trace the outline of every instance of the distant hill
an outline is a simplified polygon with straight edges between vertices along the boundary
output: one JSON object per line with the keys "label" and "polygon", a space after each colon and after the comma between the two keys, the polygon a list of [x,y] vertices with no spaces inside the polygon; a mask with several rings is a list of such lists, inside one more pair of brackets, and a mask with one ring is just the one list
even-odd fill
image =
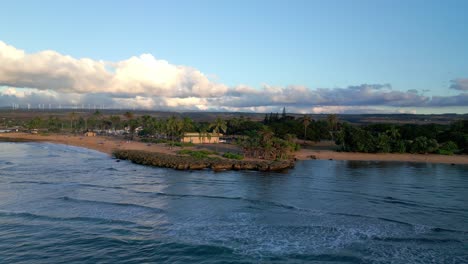
{"label": "distant hill", "polygon": [[[441,124],[448,124],[456,120],[464,119],[468,119],[468,114],[433,114],[429,115],[417,114],[337,114],[339,120],[357,124],[387,123],[404,124],[428,124],[432,123]],[[198,122],[210,122],[219,116],[225,119],[239,118],[241,117],[255,121],[262,121],[267,113],[235,112],[200,112],[202,111],[184,112],[154,111],[144,110],[129,110],[105,109],[99,111],[104,115],[121,115],[129,111],[133,113],[135,117],[146,115],[155,116],[161,118],[166,118],[174,115],[188,117]],[[62,118],[68,118],[68,113],[75,112],[80,116],[87,116],[93,114],[96,110],[76,109],[41,109],[43,110],[33,109],[29,110],[25,109],[17,109],[13,110],[9,108],[0,108],[0,123],[2,118],[13,119],[29,119],[36,116],[47,117],[52,116]],[[309,114],[313,119],[318,120],[325,119],[329,114]],[[303,114],[291,113],[286,114],[296,118],[304,116]]]}

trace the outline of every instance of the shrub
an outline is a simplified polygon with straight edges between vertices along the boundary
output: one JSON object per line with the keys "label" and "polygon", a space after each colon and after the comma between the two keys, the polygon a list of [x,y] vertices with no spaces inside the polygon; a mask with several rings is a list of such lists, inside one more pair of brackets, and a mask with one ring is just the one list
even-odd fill
{"label": "shrub", "polygon": [[202,150],[196,151],[194,150],[184,149],[177,152],[177,153],[181,155],[188,155],[195,158],[206,158],[210,155],[214,155],[218,153],[206,150]]}
{"label": "shrub", "polygon": [[440,147],[438,151],[438,154],[447,155],[453,155],[454,153],[458,151],[458,147],[456,143],[452,141],[448,141],[448,142],[443,143]]}
{"label": "shrub", "polygon": [[226,152],[228,153],[224,153],[223,156],[224,157],[230,159],[242,160],[244,157],[243,155],[234,153]]}
{"label": "shrub", "polygon": [[189,147],[194,146],[194,144],[190,142],[171,142],[169,143],[171,146],[184,147]]}
{"label": "shrub", "polygon": [[429,139],[423,136],[419,137],[417,137],[411,144],[411,153],[420,153],[422,154],[435,152],[438,148],[438,144],[436,140],[434,139]]}

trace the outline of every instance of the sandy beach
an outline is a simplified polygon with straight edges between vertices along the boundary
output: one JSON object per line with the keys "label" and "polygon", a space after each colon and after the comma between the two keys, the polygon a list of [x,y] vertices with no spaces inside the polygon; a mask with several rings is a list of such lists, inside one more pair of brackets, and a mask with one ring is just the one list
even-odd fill
{"label": "sandy beach", "polygon": [[[65,135],[37,135],[25,133],[0,133],[0,137],[6,140],[11,139],[20,139],[30,141],[40,141],[77,146],[96,150],[111,155],[113,150],[119,149],[128,150],[142,150],[170,154],[175,154],[181,147],[175,147],[170,149],[164,144],[149,144],[141,142],[131,141],[127,141],[111,137],[98,136],[92,137]],[[459,164],[468,164],[468,155],[455,155],[451,156],[431,154],[407,154],[385,153],[359,153],[339,152],[318,146],[314,150],[314,147],[301,150],[295,153],[296,159],[301,160],[317,159],[326,160],[338,160],[383,161],[417,162],[434,163]]]}
{"label": "sandy beach", "polygon": [[163,144],[151,144],[133,141],[126,141],[118,138],[101,136],[89,137],[84,136],[62,135],[55,134],[53,135],[42,135],[23,133],[4,133],[0,134],[0,138],[22,139],[28,141],[39,141],[62,144],[87,148],[96,150],[111,155],[113,150],[119,149],[130,150],[141,150],[157,152],[169,154],[175,154],[180,148],[175,147],[170,149]]}

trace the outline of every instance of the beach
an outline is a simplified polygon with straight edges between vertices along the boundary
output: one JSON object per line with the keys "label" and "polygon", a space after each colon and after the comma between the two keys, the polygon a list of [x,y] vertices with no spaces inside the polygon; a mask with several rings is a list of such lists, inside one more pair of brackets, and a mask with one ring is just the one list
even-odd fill
{"label": "beach", "polygon": [[0,138],[4,138],[6,142],[9,139],[16,139],[28,141],[39,141],[62,144],[76,146],[96,150],[107,154],[112,155],[113,150],[140,150],[170,154],[175,154],[179,148],[175,147],[170,149],[163,144],[151,144],[134,141],[129,141],[113,137],[101,136],[91,136],[89,137],[81,135],[79,136],[55,134],[47,135],[43,135],[23,133],[4,133],[0,134]]}
{"label": "beach", "polygon": [[[17,140],[30,141],[39,141],[69,145],[93,149],[111,155],[114,150],[138,150],[168,154],[176,154],[182,147],[176,147],[170,148],[163,144],[151,144],[134,141],[128,141],[113,137],[99,136],[92,137],[54,134],[48,135],[43,135],[23,133],[0,133],[0,138],[4,141],[13,141]],[[317,146],[303,149],[295,153],[296,160],[308,160],[312,159],[329,160],[377,161],[415,162],[433,163],[458,164],[468,164],[468,155],[456,155],[418,154],[378,153],[362,153],[340,152],[329,149],[318,143]]]}

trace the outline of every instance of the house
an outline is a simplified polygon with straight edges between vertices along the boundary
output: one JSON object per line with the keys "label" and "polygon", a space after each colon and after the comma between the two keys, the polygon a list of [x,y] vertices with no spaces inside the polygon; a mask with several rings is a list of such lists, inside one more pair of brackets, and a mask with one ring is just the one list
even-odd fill
{"label": "house", "polygon": [[88,131],[84,133],[84,136],[91,137],[92,137],[96,136],[96,133],[92,131]]}
{"label": "house", "polygon": [[186,143],[200,144],[209,143],[220,143],[220,138],[223,134],[209,133],[204,133],[192,132],[190,133],[184,133],[184,135],[181,140],[181,142]]}

